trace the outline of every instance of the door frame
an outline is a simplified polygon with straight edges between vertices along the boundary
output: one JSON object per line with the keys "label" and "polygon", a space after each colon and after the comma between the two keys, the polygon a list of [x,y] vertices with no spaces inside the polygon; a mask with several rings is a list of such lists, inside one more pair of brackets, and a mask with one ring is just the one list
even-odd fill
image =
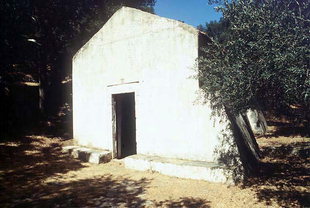
{"label": "door frame", "polygon": [[[127,92],[115,93],[111,94],[112,110],[112,141],[113,147],[112,158],[122,158],[122,146],[121,148],[122,142],[122,121],[121,123],[122,117],[122,113],[119,113],[118,117],[117,115],[120,109],[116,109],[121,107],[117,105],[116,98],[117,95],[128,94],[133,94],[134,108],[134,112],[135,112],[134,116],[135,128],[136,126],[136,95],[135,91],[131,92]],[[134,129],[135,133],[135,143],[136,141],[136,128]]]}
{"label": "door frame", "polygon": [[[115,83],[110,83],[106,85],[106,87],[105,96],[109,104],[109,109],[108,111],[112,110],[113,111],[109,113],[111,117],[110,117],[112,125],[110,128],[112,132],[111,133],[111,140],[112,158],[117,158],[117,150],[115,137],[116,137],[116,122],[115,118],[116,118],[114,107],[113,100],[113,95],[117,94],[130,93],[134,93],[135,95],[135,106],[137,106],[138,99],[140,95],[140,87],[143,83],[143,81],[131,81],[133,82]],[[138,111],[137,107],[135,108],[136,124],[136,133],[137,133],[138,125],[137,123]],[[136,142],[137,140],[137,134],[136,135]]]}

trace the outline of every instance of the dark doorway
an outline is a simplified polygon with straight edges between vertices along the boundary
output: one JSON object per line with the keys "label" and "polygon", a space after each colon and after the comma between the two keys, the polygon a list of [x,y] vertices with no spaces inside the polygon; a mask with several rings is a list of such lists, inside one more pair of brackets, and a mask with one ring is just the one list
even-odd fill
{"label": "dark doorway", "polygon": [[123,94],[116,94],[112,95],[113,107],[113,128],[114,150],[114,157],[121,158],[131,155],[136,154],[136,133],[135,110],[135,93],[125,93]]}

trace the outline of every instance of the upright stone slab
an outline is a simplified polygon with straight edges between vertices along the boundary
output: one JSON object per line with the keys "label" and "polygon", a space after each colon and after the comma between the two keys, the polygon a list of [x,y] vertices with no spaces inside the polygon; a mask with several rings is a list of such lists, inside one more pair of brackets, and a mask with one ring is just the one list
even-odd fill
{"label": "upright stone slab", "polygon": [[263,135],[266,133],[267,129],[267,123],[262,111],[260,110],[252,109],[248,109],[246,113],[248,119],[252,130],[254,134]]}

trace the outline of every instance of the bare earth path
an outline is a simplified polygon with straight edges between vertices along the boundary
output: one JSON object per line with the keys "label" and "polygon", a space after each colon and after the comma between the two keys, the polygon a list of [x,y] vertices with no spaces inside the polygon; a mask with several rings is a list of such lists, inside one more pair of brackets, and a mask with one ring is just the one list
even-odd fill
{"label": "bare earth path", "polygon": [[[310,206],[308,201],[309,193],[309,171],[309,158],[295,158],[294,165],[290,165],[292,161],[279,158],[265,158],[265,171],[269,171],[270,165],[276,167],[275,171],[269,173],[268,177],[252,178],[248,183],[238,186],[229,186],[221,184],[195,180],[182,179],[161,175],[157,173],[144,172],[125,169],[118,160],[107,164],[95,165],[82,163],[67,156],[60,151],[62,142],[61,138],[50,138],[39,136],[27,136],[12,141],[0,142],[0,207],[268,207],[295,207]],[[266,146],[269,140],[261,139],[261,143]]]}

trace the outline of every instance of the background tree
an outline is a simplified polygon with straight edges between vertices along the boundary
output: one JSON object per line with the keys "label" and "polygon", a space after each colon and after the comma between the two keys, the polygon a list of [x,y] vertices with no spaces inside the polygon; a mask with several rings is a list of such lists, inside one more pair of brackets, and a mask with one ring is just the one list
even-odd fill
{"label": "background tree", "polygon": [[310,22],[309,16],[310,14],[310,0],[234,0],[232,1],[211,1],[211,3],[220,3],[219,9],[223,14],[223,21],[227,22],[227,29],[224,30],[225,34],[225,38],[221,39],[211,37],[212,40],[202,49],[203,53],[203,57],[199,61],[200,66],[199,73],[199,77],[202,82],[202,86],[215,109],[221,109],[225,106],[230,111],[236,114],[242,112],[250,108],[256,108],[260,105],[266,109],[284,113],[289,109],[296,108],[302,109],[304,119],[310,120],[310,75],[309,62],[310,50],[309,46]]}
{"label": "background tree", "polygon": [[[128,6],[138,8],[152,13],[155,0],[69,0],[65,1],[59,0],[5,0],[0,2],[0,92],[1,100],[14,97],[11,88],[12,83],[24,81],[40,82],[40,107],[43,115],[48,116],[55,115],[64,102],[70,102],[70,96],[71,86],[62,84],[65,82],[70,83],[71,71],[71,60],[76,51],[95,33],[99,30],[114,12],[122,6]],[[2,123],[12,119],[7,117],[9,111],[7,107],[18,108],[21,106],[14,106],[8,101],[2,111]],[[16,115],[16,120],[22,120],[21,115]]]}
{"label": "background tree", "polygon": [[218,42],[222,43],[222,42],[226,40],[228,35],[227,32],[229,25],[229,21],[223,18],[222,18],[218,21],[211,21],[204,24],[206,25],[199,25],[197,28],[197,29],[206,33],[207,33],[207,35]]}

